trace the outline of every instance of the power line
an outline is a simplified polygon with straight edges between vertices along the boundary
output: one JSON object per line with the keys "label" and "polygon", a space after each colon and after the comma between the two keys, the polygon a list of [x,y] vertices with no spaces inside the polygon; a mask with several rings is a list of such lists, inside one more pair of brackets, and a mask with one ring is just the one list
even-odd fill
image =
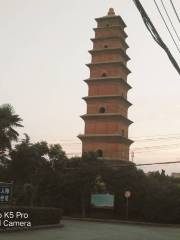
{"label": "power line", "polygon": [[[180,143],[175,144],[165,145],[149,146],[136,148],[130,149],[137,154],[152,152],[156,151],[165,150],[171,150],[173,148],[178,148],[180,147]],[[66,154],[70,156],[73,155],[81,155],[81,152],[69,152]]]}
{"label": "power line", "polygon": [[[180,140],[180,137],[170,137],[166,138],[156,138],[152,139],[154,138],[148,139],[143,139],[135,140],[134,144],[136,145],[137,142],[138,146],[140,144],[151,142],[158,142],[160,143],[165,141],[168,142],[174,140]],[[75,147],[81,145],[82,143],[75,142],[69,143],[65,143],[61,142],[60,144],[64,146],[73,146]]]}
{"label": "power line", "polygon": [[148,137],[146,138],[153,137],[157,137],[170,136],[178,136],[176,135],[180,136],[180,133],[173,133],[169,134],[165,134],[153,135],[139,136],[134,136],[133,138],[137,139],[140,138],[145,138]]}
{"label": "power line", "polygon": [[[149,153],[155,152],[159,151],[157,152],[162,151],[167,151],[172,150],[172,149],[166,148],[162,148],[158,149],[147,150],[137,151],[133,153],[140,155],[138,154],[146,154],[147,155]],[[173,151],[174,149],[175,148],[175,149],[178,148],[179,150],[179,147],[174,147],[173,146]]]}
{"label": "power line", "polygon": [[[149,163],[145,163],[133,164],[136,166],[142,166],[157,165],[164,165],[168,164],[166,165],[180,163],[180,161],[172,161],[170,162],[161,162]],[[122,167],[132,166],[132,162],[129,163],[119,164],[118,163],[117,168]],[[65,168],[68,169],[76,170],[79,168]]]}
{"label": "power line", "polygon": [[[168,136],[166,137],[171,136],[180,137],[180,133],[171,133],[169,134],[163,134],[153,135],[137,136],[131,136],[131,138],[135,140],[135,141],[140,140],[143,138],[142,140],[146,140],[146,139],[150,138],[154,139],[152,138],[160,137],[164,137]],[[61,142],[69,144],[74,143],[81,144],[81,142],[80,141],[76,142],[73,138],[73,136],[70,140],[70,138],[60,138],[57,140],[59,141],[55,140],[56,141],[52,140],[49,142]]]}
{"label": "power line", "polygon": [[180,163],[180,161],[173,161],[171,162],[161,162],[149,163],[135,164],[137,166],[141,166],[152,165],[156,165],[169,164]]}
{"label": "power line", "polygon": [[[175,139],[180,140],[180,136],[178,137],[160,137],[154,138],[156,137],[152,138],[145,138],[141,139],[131,138],[136,142],[151,141],[155,141],[166,140],[173,140]],[[79,142],[61,142],[60,140],[61,144],[66,145],[74,145],[78,144],[78,145],[83,143]]]}
{"label": "power line", "polygon": [[161,0],[161,3],[167,16],[172,27],[179,41],[180,41],[180,38],[176,30],[170,17],[168,13],[164,3],[163,0]]}
{"label": "power line", "polygon": [[[165,143],[166,140],[167,144],[170,140],[180,140],[180,134],[178,133],[176,134],[166,134],[145,136],[141,136],[132,138],[134,141],[135,139],[135,145],[136,147],[136,142],[139,147],[135,148],[137,147],[132,148],[132,150],[136,151],[137,154],[152,152],[159,150],[169,150],[173,148],[176,148],[180,145],[174,144],[169,144],[166,146],[158,145],[154,146],[148,145],[149,150],[148,148],[147,150],[147,146],[144,146],[140,147],[139,145],[151,142]],[[79,142],[72,142],[75,140],[65,139],[60,139],[60,141],[59,141],[61,145],[62,146],[66,148],[71,147],[79,148],[79,146],[83,143]],[[71,152],[73,153],[68,153],[68,155],[73,155],[80,154],[80,152]],[[65,141],[66,142],[61,142],[61,141]]]}
{"label": "power line", "polygon": [[[180,161],[173,161],[169,162],[170,161],[166,162],[159,162],[149,163],[145,163],[133,164],[136,166],[140,166],[155,165],[162,165],[171,164],[180,163]],[[132,166],[132,162],[130,163],[118,164],[117,167],[121,167]]]}
{"label": "power line", "polygon": [[74,156],[83,155],[79,152],[73,152],[69,153],[66,153],[66,155],[72,156],[73,155]]}
{"label": "power line", "polygon": [[166,53],[168,56],[171,62],[177,71],[180,76],[180,68],[178,64],[168,48],[164,42],[161,38],[159,34],[154,26],[151,21],[146,12],[141,4],[139,0],[133,0],[134,3],[141,15],[145,25],[153,38],[158,44],[161,48],[163,48]]}
{"label": "power line", "polygon": [[69,143],[65,143],[61,142],[62,145],[78,145],[83,143],[75,142]]}
{"label": "power line", "polygon": [[164,145],[150,146],[144,147],[134,148],[134,150],[133,151],[145,149],[154,149],[152,148],[156,149],[166,147],[164,148],[168,147],[168,148],[172,146],[180,146],[180,143],[176,144]]}
{"label": "power line", "polygon": [[168,140],[166,141],[173,140],[180,140],[180,137],[159,137],[155,138],[151,138],[137,139],[138,140],[132,139],[136,142],[144,142],[151,141],[149,142],[157,141],[161,141]]}
{"label": "power line", "polygon": [[176,16],[180,24],[180,19],[177,12],[172,0],[170,0],[170,2],[172,6]]}
{"label": "power line", "polygon": [[178,148],[180,147],[180,143],[176,143],[172,144],[165,144],[161,145],[147,146],[134,148],[130,149],[135,152],[137,154],[146,153],[155,151],[166,150],[172,150],[172,148]]}
{"label": "power line", "polygon": [[158,5],[156,1],[157,0],[154,0],[154,2],[159,13],[166,27],[166,28],[168,31],[171,37],[171,38],[173,41],[179,53],[180,53],[180,50],[171,32],[164,18]]}

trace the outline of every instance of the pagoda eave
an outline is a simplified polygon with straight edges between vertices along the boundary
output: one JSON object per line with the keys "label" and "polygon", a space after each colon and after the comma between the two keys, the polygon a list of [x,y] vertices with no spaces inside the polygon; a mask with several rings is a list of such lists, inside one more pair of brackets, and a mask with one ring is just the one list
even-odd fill
{"label": "pagoda eave", "polygon": [[86,101],[100,99],[110,99],[117,98],[121,100],[123,102],[129,107],[132,105],[129,101],[120,95],[97,95],[99,96],[95,95],[97,96],[91,96],[83,97],[82,99]]}
{"label": "pagoda eave", "polygon": [[120,22],[124,28],[127,27],[125,23],[122,18],[118,15],[115,15],[111,16],[107,15],[107,16],[96,18],[95,17],[96,22],[98,22],[102,20],[112,19],[116,19],[115,18],[120,20]]}
{"label": "pagoda eave", "polygon": [[[112,27],[111,25],[111,30],[113,28],[120,29],[121,30],[123,35],[124,35],[124,38],[127,38],[128,37],[123,28],[119,25],[115,26],[117,25],[113,25]],[[98,30],[106,29],[110,29],[110,27],[96,27],[98,28],[94,28],[92,29],[96,32]]]}
{"label": "pagoda eave", "polygon": [[88,83],[87,84],[91,83],[95,84],[101,82],[105,82],[103,83],[109,82],[114,82],[112,81],[117,82],[118,82],[125,86],[127,90],[130,90],[132,88],[126,81],[119,77],[102,77],[98,78],[89,78],[84,80],[84,82]]}
{"label": "pagoda eave", "polygon": [[120,61],[108,61],[106,62],[102,62],[94,63],[90,63],[86,64],[86,66],[91,67],[92,66],[107,65],[119,65],[128,73],[126,74],[130,74],[132,72]]}
{"label": "pagoda eave", "polygon": [[114,39],[118,39],[122,42],[126,49],[130,48],[129,47],[129,46],[124,40],[121,36],[109,36],[105,37],[103,36],[101,37],[91,38],[92,43],[93,42],[101,40]]}
{"label": "pagoda eave", "polygon": [[80,140],[88,141],[89,140],[97,141],[101,141],[114,142],[124,143],[125,144],[130,145],[134,142],[133,141],[127,138],[126,138],[119,134],[82,134],[78,135],[78,137]]}
{"label": "pagoda eave", "polygon": [[117,53],[118,52],[124,57],[126,61],[129,61],[130,59],[128,55],[120,48],[104,48],[100,49],[95,49],[87,51],[92,55],[96,55],[95,54],[103,52],[101,53],[103,53],[106,52],[104,53],[111,52],[116,52]]}
{"label": "pagoda eave", "polygon": [[84,120],[87,119],[87,120],[90,119],[88,120],[95,119],[102,119],[100,118],[107,119],[107,118],[114,119],[119,119],[126,123],[128,126],[132,124],[133,122],[122,115],[118,113],[102,113],[104,114],[100,113],[100,114],[98,113],[96,114],[85,114],[80,117]]}

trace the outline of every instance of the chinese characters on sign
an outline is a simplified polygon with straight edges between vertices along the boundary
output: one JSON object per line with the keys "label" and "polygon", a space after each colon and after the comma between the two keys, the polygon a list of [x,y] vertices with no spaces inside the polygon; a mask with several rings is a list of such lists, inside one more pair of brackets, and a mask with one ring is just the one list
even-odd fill
{"label": "chinese characters on sign", "polygon": [[10,183],[4,183],[0,182],[0,204],[3,203],[9,203],[11,195],[12,184]]}

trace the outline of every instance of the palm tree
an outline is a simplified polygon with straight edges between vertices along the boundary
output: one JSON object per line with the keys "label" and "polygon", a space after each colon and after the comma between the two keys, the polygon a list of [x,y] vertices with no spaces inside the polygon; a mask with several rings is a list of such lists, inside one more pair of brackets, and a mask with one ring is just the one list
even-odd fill
{"label": "palm tree", "polygon": [[2,153],[6,150],[11,148],[12,141],[17,141],[18,139],[19,133],[13,128],[19,127],[23,127],[21,124],[22,119],[16,114],[15,113],[13,107],[9,104],[4,104],[0,106],[0,153]]}

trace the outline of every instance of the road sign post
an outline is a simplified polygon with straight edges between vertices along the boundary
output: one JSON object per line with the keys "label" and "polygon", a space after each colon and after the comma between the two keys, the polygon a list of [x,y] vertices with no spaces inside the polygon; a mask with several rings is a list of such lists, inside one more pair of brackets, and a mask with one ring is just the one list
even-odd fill
{"label": "road sign post", "polygon": [[129,217],[129,201],[128,201],[131,195],[131,192],[129,191],[125,191],[124,195],[126,199],[126,218],[128,221]]}

